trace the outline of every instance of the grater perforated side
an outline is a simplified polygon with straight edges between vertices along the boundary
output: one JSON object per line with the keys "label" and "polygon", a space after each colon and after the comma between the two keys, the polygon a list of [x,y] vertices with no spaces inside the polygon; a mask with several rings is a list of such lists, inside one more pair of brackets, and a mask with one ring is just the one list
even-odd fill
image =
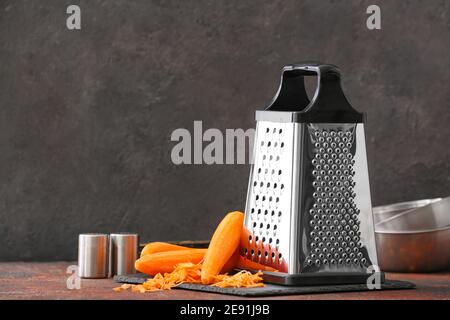
{"label": "grater perforated side", "polygon": [[289,234],[291,205],[292,163],[293,150],[294,126],[288,123],[274,123],[266,121],[260,121],[257,125],[255,142],[254,162],[248,191],[245,223],[248,232],[242,245],[242,254],[248,258],[263,264],[271,266],[280,270],[287,270],[287,261],[289,261]]}

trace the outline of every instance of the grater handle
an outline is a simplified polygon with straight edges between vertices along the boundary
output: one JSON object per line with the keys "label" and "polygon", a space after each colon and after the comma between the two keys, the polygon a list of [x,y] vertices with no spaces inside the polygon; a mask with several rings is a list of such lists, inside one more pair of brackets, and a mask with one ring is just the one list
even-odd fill
{"label": "grater handle", "polygon": [[333,74],[340,78],[340,71],[338,67],[334,65],[330,64],[325,64],[318,62],[305,62],[303,63],[293,64],[287,65],[283,68],[283,72],[294,73],[305,75],[311,75],[324,76]]}
{"label": "grater handle", "polygon": [[[339,122],[352,123],[363,122],[363,115],[355,110],[350,104],[346,98],[341,87],[341,77],[339,68],[334,65],[317,62],[306,62],[296,64],[286,65],[282,70],[281,82],[277,93],[269,105],[266,109],[268,111],[277,111],[298,112],[297,119],[300,122],[310,122],[314,123],[323,122]],[[317,85],[312,101],[308,97],[305,88],[304,79],[305,76],[317,76]]]}

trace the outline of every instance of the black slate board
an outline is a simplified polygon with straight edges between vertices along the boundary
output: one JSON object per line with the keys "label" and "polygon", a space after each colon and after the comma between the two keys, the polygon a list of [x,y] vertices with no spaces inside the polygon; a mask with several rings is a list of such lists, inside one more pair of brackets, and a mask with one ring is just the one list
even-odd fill
{"label": "black slate board", "polygon": [[[370,291],[365,284],[334,285],[330,286],[304,286],[300,287],[292,286],[284,286],[269,284],[265,284],[265,287],[249,288],[220,288],[211,286],[196,284],[181,284],[175,288],[199,291],[224,294],[250,297],[267,296],[306,294],[321,293],[367,291]],[[415,285],[411,282],[385,279],[387,280],[381,285],[381,290],[414,289]],[[119,276],[115,276],[114,280],[119,283],[142,284],[145,280],[149,278],[147,275],[139,273],[137,274]]]}

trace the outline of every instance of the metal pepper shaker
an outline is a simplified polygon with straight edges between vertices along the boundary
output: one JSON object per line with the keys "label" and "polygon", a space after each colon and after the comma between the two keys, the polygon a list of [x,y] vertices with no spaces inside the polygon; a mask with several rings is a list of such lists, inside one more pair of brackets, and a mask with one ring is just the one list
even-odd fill
{"label": "metal pepper shaker", "polygon": [[109,248],[110,246],[109,263],[109,276],[111,277],[115,275],[123,275],[136,273],[134,266],[135,262],[138,257],[138,253],[139,239],[138,234],[132,233],[114,233],[110,235],[110,241]]}
{"label": "metal pepper shaker", "polygon": [[78,274],[80,278],[106,278],[108,275],[108,265],[109,243],[109,237],[107,234],[95,233],[91,233],[87,234],[79,234],[78,259]]}

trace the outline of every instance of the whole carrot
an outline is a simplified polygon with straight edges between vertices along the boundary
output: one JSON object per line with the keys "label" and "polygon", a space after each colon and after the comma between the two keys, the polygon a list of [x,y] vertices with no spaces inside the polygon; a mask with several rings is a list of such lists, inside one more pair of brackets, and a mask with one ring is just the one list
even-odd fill
{"label": "whole carrot", "polygon": [[214,233],[205,256],[201,273],[201,280],[203,284],[208,284],[214,281],[214,277],[217,276],[227,262],[233,255],[239,246],[244,217],[242,212],[235,211],[235,212],[228,213],[218,226]]}
{"label": "whole carrot", "polygon": [[271,267],[255,262],[244,257],[243,256],[239,256],[239,258],[235,266],[239,269],[252,270],[254,270],[259,271],[257,270],[266,271],[273,271],[271,272],[277,271],[277,270]]}
{"label": "whole carrot", "polygon": [[220,274],[224,274],[229,272],[233,269],[237,268],[237,266],[239,259],[240,255],[240,251],[238,247],[233,254],[228,260],[222,268],[220,272]]}
{"label": "whole carrot", "polygon": [[177,264],[189,262],[196,264],[199,263],[203,259],[207,249],[191,249],[189,250],[183,250],[171,251],[159,252],[151,254],[145,255],[138,259],[135,263],[135,269],[145,274],[153,276],[159,273],[163,273],[161,274],[172,272]]}
{"label": "whole carrot", "polygon": [[146,244],[141,252],[141,257],[147,255],[147,254],[151,254],[159,252],[173,251],[186,250],[192,250],[193,248],[186,247],[178,245],[171,244],[166,242],[151,242],[147,244]]}

